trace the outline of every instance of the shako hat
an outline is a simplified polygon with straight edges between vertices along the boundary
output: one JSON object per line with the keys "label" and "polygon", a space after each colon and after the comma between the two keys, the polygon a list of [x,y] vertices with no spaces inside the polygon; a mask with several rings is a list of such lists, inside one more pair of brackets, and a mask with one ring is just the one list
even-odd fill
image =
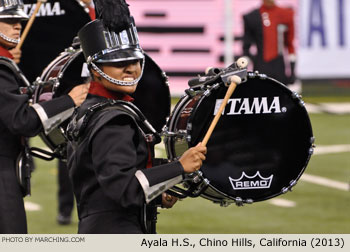
{"label": "shako hat", "polygon": [[140,45],[133,17],[130,16],[130,12],[127,3],[123,0],[94,0],[97,19],[86,24],[78,33],[78,35],[85,58],[88,64],[92,62],[97,63],[118,62],[122,61],[137,60],[135,59],[143,60],[144,56],[143,51]]}
{"label": "shako hat", "polygon": [[0,0],[0,19],[11,19],[13,18],[25,20],[28,19],[28,15],[24,12],[23,7],[23,1],[21,0]]}

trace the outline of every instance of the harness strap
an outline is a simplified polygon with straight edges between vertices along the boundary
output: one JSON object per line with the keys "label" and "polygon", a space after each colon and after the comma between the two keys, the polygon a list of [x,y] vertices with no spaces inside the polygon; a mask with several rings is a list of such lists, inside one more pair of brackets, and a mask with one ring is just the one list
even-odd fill
{"label": "harness strap", "polygon": [[68,125],[67,132],[67,136],[70,141],[79,142],[81,137],[84,133],[90,119],[99,111],[118,110],[122,111],[134,118],[137,125],[140,131],[143,135],[147,143],[151,143],[155,144],[160,142],[161,139],[158,132],[155,130],[142,113],[134,104],[127,102],[119,100],[110,100],[110,99],[105,102],[98,103],[88,108],[86,113],[82,117],[78,119],[77,111],[74,113],[72,122]]}
{"label": "harness strap", "polygon": [[19,88],[19,92],[22,94],[26,94],[31,97],[31,94],[32,96],[34,90],[27,79],[14,61],[6,57],[2,56],[0,56],[0,64],[5,66],[9,68],[22,83],[20,84],[24,84],[20,87]]}

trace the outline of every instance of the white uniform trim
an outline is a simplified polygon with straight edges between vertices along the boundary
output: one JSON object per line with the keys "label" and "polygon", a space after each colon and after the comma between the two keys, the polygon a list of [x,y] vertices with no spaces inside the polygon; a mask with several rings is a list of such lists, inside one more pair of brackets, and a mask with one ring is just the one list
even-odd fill
{"label": "white uniform trim", "polygon": [[73,114],[74,110],[74,108],[73,107],[58,114],[50,118],[49,119],[45,111],[41,105],[36,103],[37,104],[33,104],[32,106],[37,113],[41,121],[46,135],[47,135],[60,124],[67,119]]}
{"label": "white uniform trim", "polygon": [[148,203],[158,196],[163,192],[169,189],[182,181],[183,179],[182,175],[173,178],[163,182],[155,185],[151,187],[149,186],[149,182],[147,178],[144,173],[140,170],[138,170],[135,174],[135,175],[143,189],[145,195],[146,203]]}
{"label": "white uniform trim", "polygon": [[294,54],[289,54],[289,59],[291,62],[295,62],[297,59],[296,55]]}

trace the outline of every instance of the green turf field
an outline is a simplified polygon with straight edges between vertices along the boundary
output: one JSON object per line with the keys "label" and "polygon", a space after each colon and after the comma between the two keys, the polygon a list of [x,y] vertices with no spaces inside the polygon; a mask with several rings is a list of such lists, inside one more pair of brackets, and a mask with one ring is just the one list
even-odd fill
{"label": "green turf field", "polygon": [[[226,207],[221,207],[207,200],[199,198],[193,199],[186,199],[179,202],[170,210],[160,210],[158,225],[158,233],[173,233],[177,234],[184,233],[315,233],[350,233],[350,191],[343,191],[303,181],[300,181],[293,191],[277,198],[293,201],[296,205],[292,207],[282,207],[274,205],[266,201],[240,207],[233,205]],[[57,184],[57,170],[55,161],[49,162],[36,159],[36,169],[32,177],[32,195],[24,200],[40,205],[41,210],[27,212],[29,233],[34,234],[39,233],[77,233],[77,218],[75,213],[73,224],[66,226],[60,226],[56,224],[57,204],[56,196]],[[317,145],[350,144],[350,115],[310,114]],[[324,177],[350,184],[350,161],[349,152],[332,154],[313,155],[305,173]],[[36,146],[42,144],[39,138],[34,138],[31,144]]]}

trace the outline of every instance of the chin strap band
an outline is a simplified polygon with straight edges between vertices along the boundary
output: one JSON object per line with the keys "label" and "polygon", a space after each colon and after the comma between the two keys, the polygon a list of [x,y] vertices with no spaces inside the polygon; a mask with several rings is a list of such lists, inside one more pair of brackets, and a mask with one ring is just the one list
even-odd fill
{"label": "chin strap band", "polygon": [[0,37],[7,41],[8,42],[12,43],[17,44],[20,42],[20,39],[13,39],[0,32]]}
{"label": "chin strap band", "polygon": [[114,78],[113,78],[105,73],[92,62],[90,63],[93,69],[98,73],[105,79],[110,82],[117,85],[126,86],[131,86],[135,85],[139,82],[142,77],[144,69],[145,62],[143,59],[141,73],[139,77],[136,79],[132,81],[124,81],[118,80]]}

